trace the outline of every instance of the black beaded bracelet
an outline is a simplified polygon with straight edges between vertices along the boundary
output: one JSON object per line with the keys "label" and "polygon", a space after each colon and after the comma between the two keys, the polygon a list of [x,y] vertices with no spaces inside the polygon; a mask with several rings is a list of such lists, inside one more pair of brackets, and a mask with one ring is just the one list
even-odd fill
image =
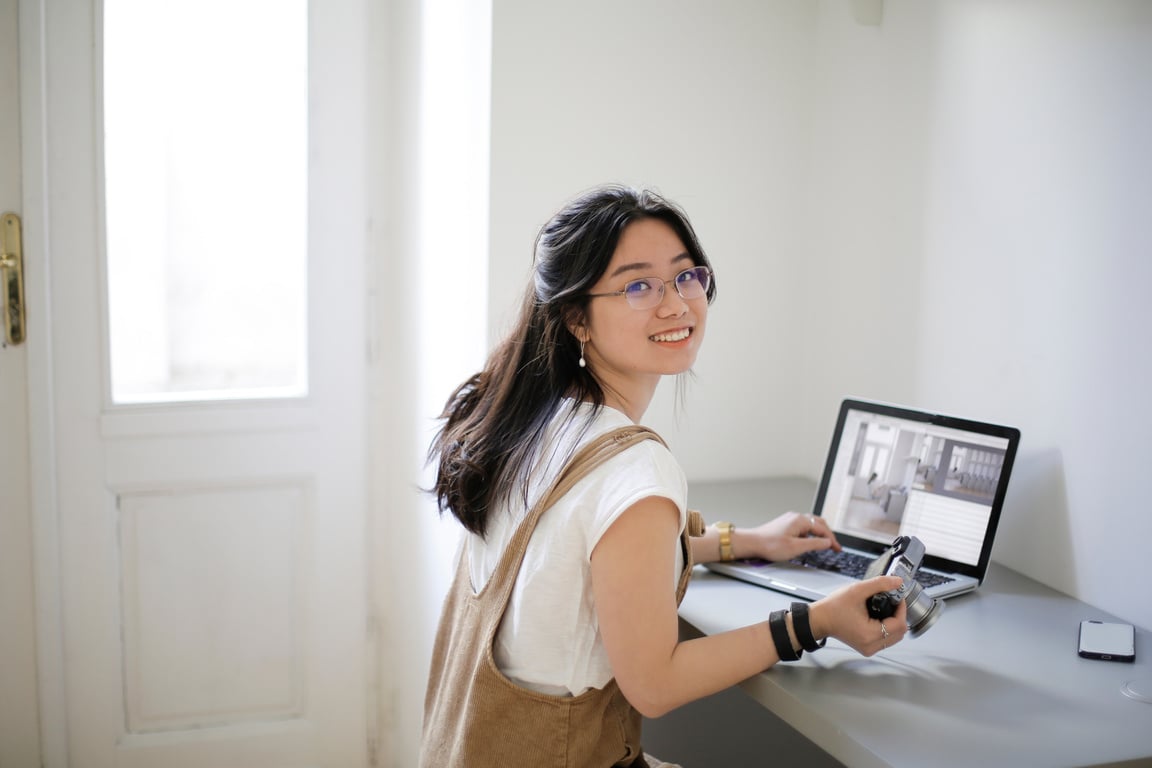
{"label": "black beaded bracelet", "polygon": [[793,626],[796,636],[804,651],[812,652],[824,647],[826,640],[816,641],[811,629],[809,615],[809,607],[807,603],[795,602],[790,605],[793,618]]}
{"label": "black beaded bracelet", "polygon": [[788,633],[786,622],[787,610],[779,610],[771,613],[769,619],[769,627],[777,653],[781,661],[795,661],[801,658],[803,652],[794,650]]}

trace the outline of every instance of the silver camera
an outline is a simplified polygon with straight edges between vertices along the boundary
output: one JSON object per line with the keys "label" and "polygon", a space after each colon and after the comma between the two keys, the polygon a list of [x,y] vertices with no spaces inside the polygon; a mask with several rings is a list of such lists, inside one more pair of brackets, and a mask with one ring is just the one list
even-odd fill
{"label": "silver camera", "polygon": [[899,576],[903,581],[902,586],[895,591],[876,593],[865,602],[870,617],[882,620],[894,615],[901,601],[907,601],[907,623],[911,634],[915,637],[924,633],[936,622],[945,605],[942,600],[930,597],[924,593],[922,586],[915,578],[925,555],[925,547],[919,539],[913,536],[900,536],[866,569],[865,578],[883,575]]}

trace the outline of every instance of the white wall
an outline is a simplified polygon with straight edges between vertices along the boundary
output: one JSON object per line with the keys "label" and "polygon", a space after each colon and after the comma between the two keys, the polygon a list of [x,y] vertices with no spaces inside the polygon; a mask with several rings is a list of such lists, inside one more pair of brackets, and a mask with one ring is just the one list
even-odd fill
{"label": "white wall", "polygon": [[1023,446],[995,555],[1003,563],[1145,627],[1152,627],[1152,568],[1137,544],[1152,539],[1147,482],[1152,464],[1152,408],[1147,400],[1152,373],[1152,216],[1152,4],[1138,0],[1027,2],[946,3],[940,17],[934,124],[917,363],[917,396],[923,401],[1015,422],[1023,431]]}
{"label": "white wall", "polygon": [[993,558],[1144,627],[1152,627],[1152,603],[1144,593],[1152,575],[1144,556],[1117,557],[1114,546],[1152,538],[1144,478],[1152,460],[1150,409],[1142,396],[1152,373],[1149,232],[1152,206],[1152,4],[1135,0],[887,0],[879,27],[854,22],[849,0],[667,3],[648,0],[545,4],[524,0],[494,0],[490,331],[503,329],[523,285],[535,230],[560,203],[584,187],[611,180],[654,186],[686,206],[718,271],[719,294],[684,416],[677,420],[670,386],[661,391],[647,419],[669,439],[692,479],[819,472],[837,401],[849,393],[1015,424],[1025,435]]}
{"label": "white wall", "polygon": [[[536,230],[563,202],[586,187],[611,180],[653,187],[685,206],[717,271],[719,299],[710,312],[708,337],[677,429],[673,385],[664,387],[649,411],[649,422],[663,434],[695,476],[737,476],[786,465],[792,452],[795,374],[788,362],[796,359],[799,336],[792,331],[799,308],[794,287],[800,231],[796,225],[801,198],[796,187],[806,156],[808,118],[806,81],[813,53],[814,7],[808,3],[732,0],[671,4],[661,0],[590,0],[578,3],[542,3],[531,0],[495,0],[493,35],[491,303],[493,335],[506,326],[524,288]],[[759,415],[754,423],[770,434],[748,429],[748,407]],[[726,450],[717,450],[729,434],[738,437]]]}
{"label": "white wall", "polygon": [[382,765],[417,764],[425,688],[437,622],[450,578],[459,528],[451,518],[439,519],[434,498],[423,490],[433,484],[424,458],[440,409],[452,390],[482,365],[485,356],[487,203],[488,83],[490,5],[484,0],[392,0],[370,4],[365,35],[370,53],[368,133],[376,137],[368,171],[369,238],[373,269],[368,288],[373,313],[370,349],[371,436],[375,468],[370,486],[375,516],[365,544],[372,553],[377,680],[385,689],[372,698],[380,707],[373,717]]}
{"label": "white wall", "polygon": [[918,294],[924,263],[923,241],[927,155],[930,147],[936,2],[887,1],[880,25],[857,24],[847,1],[834,0],[819,3],[815,64],[810,82],[811,159],[798,182],[805,192],[799,253],[800,271],[794,289],[802,296],[800,317],[791,330],[799,337],[796,388],[791,395],[801,414],[792,463],[772,470],[813,476],[822,468],[839,403],[847,394],[898,403],[916,404],[916,341],[920,326]]}

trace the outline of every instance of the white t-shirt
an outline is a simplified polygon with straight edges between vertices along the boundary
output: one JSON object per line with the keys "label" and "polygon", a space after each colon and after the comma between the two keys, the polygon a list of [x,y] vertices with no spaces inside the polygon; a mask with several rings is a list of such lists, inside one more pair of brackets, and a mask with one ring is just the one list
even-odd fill
{"label": "white t-shirt", "polygon": [[[601,537],[625,510],[646,497],[666,497],[675,503],[679,511],[681,532],[686,520],[687,481],[680,466],[665,446],[648,439],[623,451],[582,479],[542,516],[533,532],[493,649],[497,667],[517,684],[550,695],[577,695],[590,688],[601,688],[614,677],[600,636],[591,581],[590,556]],[[532,477],[528,501],[534,504],[575,449],[607,431],[633,424],[623,413],[605,406],[589,424],[593,406],[566,401],[548,428]],[[521,492],[514,491],[508,506],[495,510],[488,523],[487,540],[466,533],[473,589],[480,589],[488,580],[527,509]],[[683,567],[683,555],[677,543],[675,572],[668,574],[673,590]]]}

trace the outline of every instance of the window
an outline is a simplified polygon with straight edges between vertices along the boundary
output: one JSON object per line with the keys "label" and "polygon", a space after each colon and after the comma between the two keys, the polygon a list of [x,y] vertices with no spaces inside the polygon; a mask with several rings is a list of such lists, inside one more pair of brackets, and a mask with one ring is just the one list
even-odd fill
{"label": "window", "polygon": [[307,393],[307,222],[308,110],[307,2],[298,0],[104,0],[103,37],[104,176],[110,372],[113,403],[129,403],[301,396]]}

